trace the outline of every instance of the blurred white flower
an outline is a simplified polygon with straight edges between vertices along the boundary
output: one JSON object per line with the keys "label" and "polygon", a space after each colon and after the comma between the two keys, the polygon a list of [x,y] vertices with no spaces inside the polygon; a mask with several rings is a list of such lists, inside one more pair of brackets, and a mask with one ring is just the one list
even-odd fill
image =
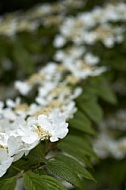
{"label": "blurred white flower", "polygon": [[4,118],[8,119],[12,121],[16,119],[16,115],[12,109],[7,107],[8,108],[3,109],[2,114],[1,114],[3,118]]}
{"label": "blurred white flower", "polygon": [[59,48],[63,46],[66,42],[66,40],[63,36],[59,35],[57,35],[57,37],[56,35],[53,43],[54,47]]}
{"label": "blurred white flower", "polygon": [[103,40],[103,44],[108,48],[113,48],[114,46],[114,37],[108,37],[110,38],[106,38]]}
{"label": "blurred white flower", "polygon": [[17,97],[15,101],[11,100],[12,99],[7,99],[6,101],[6,105],[11,108],[13,108],[20,104],[21,100],[21,98]]}
{"label": "blurred white flower", "polygon": [[27,95],[30,90],[31,90],[31,86],[26,82],[16,81],[15,84],[15,88],[23,95]]}
{"label": "blurred white flower", "polygon": [[96,56],[94,56],[94,55],[90,53],[86,53],[86,55],[84,57],[86,63],[90,65],[95,65],[99,62],[100,58]]}
{"label": "blurred white flower", "polygon": [[61,110],[62,110],[64,115],[66,119],[66,120],[70,118],[73,118],[74,113],[78,110],[77,109],[75,105],[75,102],[74,101],[70,101],[65,105],[63,105]]}

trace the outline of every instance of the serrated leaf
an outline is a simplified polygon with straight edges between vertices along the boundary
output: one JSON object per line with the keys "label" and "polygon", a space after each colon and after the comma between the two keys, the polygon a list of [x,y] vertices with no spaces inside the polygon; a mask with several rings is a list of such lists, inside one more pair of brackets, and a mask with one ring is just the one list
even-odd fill
{"label": "serrated leaf", "polygon": [[26,175],[26,172],[23,176],[24,183],[26,190],[51,190],[49,189],[54,190],[66,190],[66,188],[58,181],[54,178],[50,176],[46,175],[44,175],[40,176],[40,175],[33,173],[27,173]]}
{"label": "serrated leaf", "polygon": [[65,163],[71,167],[74,169],[72,170],[75,170],[78,174],[83,176],[84,178],[95,181],[95,180],[91,174],[86,170],[87,169],[83,167],[85,166],[82,166],[79,162],[72,158],[65,155],[58,155],[54,158],[57,160],[59,160]]}
{"label": "serrated leaf", "polygon": [[67,190],[65,186],[64,186],[57,180],[53,177],[52,176],[44,175],[40,177],[42,178],[42,180],[47,186],[49,190]]}
{"label": "serrated leaf", "polygon": [[26,189],[27,190],[49,190],[47,186],[42,180],[41,176],[37,175],[39,174],[31,173],[25,173],[23,176],[24,185]]}
{"label": "serrated leaf", "polygon": [[47,164],[48,169],[56,175],[64,180],[65,180],[75,186],[80,188],[81,190],[82,186],[81,181],[76,172],[73,171],[73,168],[70,168],[68,165],[61,161],[55,160],[50,160],[52,161],[48,161]]}
{"label": "serrated leaf", "polygon": [[14,178],[11,178],[0,181],[0,190],[15,190],[16,182],[16,178],[12,177]]}
{"label": "serrated leaf", "polygon": [[96,133],[92,127],[91,128],[91,123],[89,119],[83,114],[85,113],[82,113],[82,112],[78,110],[74,115],[74,119],[73,117],[70,121],[69,119],[69,124],[74,128],[80,130],[80,131],[88,133],[92,135],[96,135]]}
{"label": "serrated leaf", "polygon": [[92,165],[90,161],[90,158],[85,155],[83,151],[80,151],[80,149],[77,149],[73,148],[73,145],[66,143],[65,144],[62,140],[62,142],[60,142],[57,144],[57,148],[58,148],[64,152],[65,152],[69,155],[75,158],[81,162],[85,164],[89,167],[92,168]]}

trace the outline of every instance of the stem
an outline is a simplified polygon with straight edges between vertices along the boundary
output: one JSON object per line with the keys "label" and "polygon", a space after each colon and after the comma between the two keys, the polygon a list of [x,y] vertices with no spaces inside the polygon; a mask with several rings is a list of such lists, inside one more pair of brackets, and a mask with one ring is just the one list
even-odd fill
{"label": "stem", "polygon": [[13,168],[18,171],[21,172],[22,170],[13,165],[12,166]]}

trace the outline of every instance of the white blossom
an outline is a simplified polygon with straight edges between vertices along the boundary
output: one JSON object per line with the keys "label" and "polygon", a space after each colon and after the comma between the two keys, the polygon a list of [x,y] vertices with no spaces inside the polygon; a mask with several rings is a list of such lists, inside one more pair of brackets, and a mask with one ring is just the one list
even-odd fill
{"label": "white blossom", "polygon": [[61,47],[66,43],[66,39],[62,36],[58,35],[55,37],[55,39],[53,43],[54,47],[60,48]]}
{"label": "white blossom", "polygon": [[96,65],[99,61],[99,57],[92,55],[94,54],[88,53],[87,53],[84,58],[87,64],[92,65]]}
{"label": "white blossom", "polygon": [[68,125],[65,121],[65,116],[57,110],[54,110],[53,112],[49,114],[49,116],[44,115],[44,114],[38,116],[38,123],[40,127],[41,125],[41,128],[48,132],[50,137],[50,141],[53,142],[58,141],[58,140],[63,138],[67,135],[68,131]]}
{"label": "white blossom", "polygon": [[31,89],[31,87],[28,83],[19,81],[16,81],[15,84],[15,88],[23,95],[29,94],[28,93]]}
{"label": "white blossom", "polygon": [[6,105],[11,108],[13,108],[20,104],[21,100],[18,96],[15,101],[15,103],[13,100],[9,99],[6,100]]}
{"label": "white blossom", "polygon": [[5,174],[7,170],[11,165],[13,161],[13,158],[9,156],[8,155],[7,150],[2,148],[0,148],[0,177],[1,177]]}

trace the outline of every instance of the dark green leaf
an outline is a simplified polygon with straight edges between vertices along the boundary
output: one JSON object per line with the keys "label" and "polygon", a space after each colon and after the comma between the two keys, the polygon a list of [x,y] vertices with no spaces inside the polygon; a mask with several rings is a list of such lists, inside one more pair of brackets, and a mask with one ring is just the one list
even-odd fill
{"label": "dark green leaf", "polygon": [[101,77],[99,77],[97,78],[92,80],[90,84],[90,88],[94,89],[94,92],[106,101],[113,104],[117,103],[117,99],[114,93],[114,92],[106,80]]}
{"label": "dark green leaf", "polygon": [[61,178],[65,180],[73,185],[77,187],[82,188],[81,183],[81,181],[76,172],[74,172],[73,168],[69,167],[69,165],[61,161],[57,160],[50,160],[52,161],[48,161],[47,164],[48,169],[56,175]]}
{"label": "dark green leaf", "polygon": [[89,119],[83,114],[85,113],[82,113],[82,112],[78,110],[75,114],[74,117],[74,119],[73,117],[70,121],[69,119],[69,124],[74,128],[79,130],[83,132],[89,133],[90,134],[95,135],[96,133],[92,127],[91,128],[91,123]]}
{"label": "dark green leaf", "polygon": [[43,175],[41,176],[37,174],[32,173],[28,173],[23,175],[24,183],[26,190],[66,190],[66,188],[58,181],[54,178],[50,176],[46,175]]}
{"label": "dark green leaf", "polygon": [[85,167],[79,163],[79,162],[72,158],[64,155],[58,155],[54,158],[57,160],[59,160],[65,163],[71,167],[72,168],[74,168],[72,169],[78,173],[78,174],[83,176],[83,177],[88,179],[91,180],[95,181],[95,180],[91,174],[85,169],[87,168],[83,168]]}
{"label": "dark green leaf", "polygon": [[83,110],[92,120],[98,124],[102,121],[103,117],[103,111],[99,105],[96,100],[92,99],[87,99],[85,100],[82,101],[84,102],[80,102],[82,103],[78,105],[81,110],[82,108],[82,112]]}
{"label": "dark green leaf", "polygon": [[90,158],[86,156],[83,150],[81,150],[78,148],[73,147],[73,145],[68,143],[64,143],[63,140],[61,143],[60,141],[57,145],[57,147],[61,150],[65,152],[69,155],[75,158],[81,162],[87,165],[87,166],[92,168],[92,165],[90,161]]}
{"label": "dark green leaf", "polygon": [[82,138],[81,136],[70,135],[66,137],[62,143],[64,143],[71,144],[73,148],[74,145],[75,148],[81,150],[79,151],[83,151],[84,154],[92,157],[96,157],[97,158],[96,154],[95,154],[91,145],[87,140],[87,139]]}
{"label": "dark green leaf", "polygon": [[53,177],[52,176],[44,175],[42,176],[41,177],[42,181],[46,184],[49,190],[67,190],[60,182]]}

